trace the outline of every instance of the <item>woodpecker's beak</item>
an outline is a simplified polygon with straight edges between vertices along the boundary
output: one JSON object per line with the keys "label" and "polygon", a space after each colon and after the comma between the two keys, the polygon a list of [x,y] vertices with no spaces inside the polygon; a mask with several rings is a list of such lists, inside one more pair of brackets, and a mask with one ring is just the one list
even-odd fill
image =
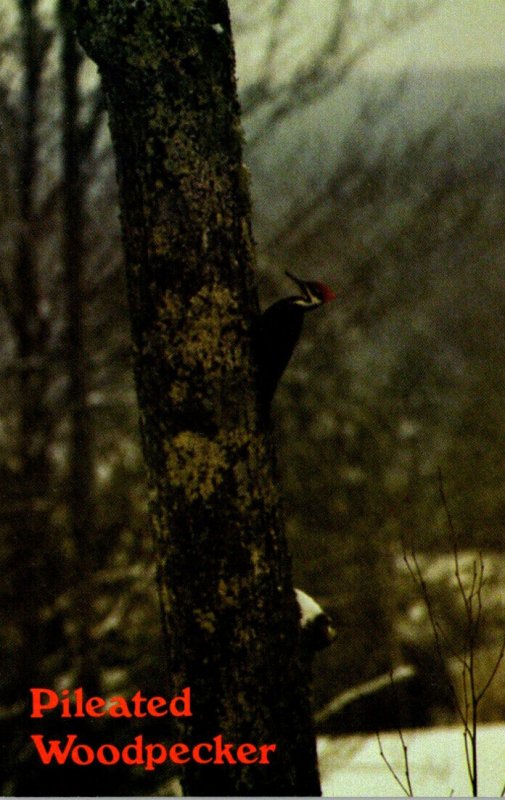
{"label": "woodpecker's beak", "polygon": [[298,278],[287,270],[285,272],[286,276],[292,280],[298,287],[302,293],[305,298],[309,301],[312,299],[307,287],[307,283],[301,279]]}

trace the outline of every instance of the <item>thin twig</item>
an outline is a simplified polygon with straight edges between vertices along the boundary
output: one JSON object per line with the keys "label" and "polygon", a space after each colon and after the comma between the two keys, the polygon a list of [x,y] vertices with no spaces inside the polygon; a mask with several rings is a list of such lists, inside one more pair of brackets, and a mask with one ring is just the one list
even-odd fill
{"label": "thin twig", "polygon": [[409,792],[409,796],[413,797],[414,794],[410,776],[410,766],[408,758],[408,749],[400,722],[400,704],[397,689],[397,685],[394,678],[393,670],[391,668],[389,675],[393,696],[397,711],[397,730],[402,747],[403,752],[405,779],[406,777],[406,782]]}
{"label": "thin twig", "polygon": [[[436,652],[441,666],[444,670],[445,660],[445,650],[448,650],[453,656],[459,660],[464,669],[466,663],[453,649],[448,636],[444,631],[439,621],[436,616],[424,577],[422,573],[421,567],[413,546],[410,547],[410,561],[404,537],[402,537],[402,542],[403,560],[414,582],[420,591],[427,610],[429,619],[433,634]],[[463,724],[465,723],[465,714],[460,702],[452,680],[448,677],[447,682],[450,693],[456,710]]]}
{"label": "thin twig", "polygon": [[505,654],[505,638],[504,636],[497,658],[488,678],[481,689],[477,696],[477,702],[481,702],[480,701],[490,686],[493,681],[504,658]]}
{"label": "thin twig", "polygon": [[395,770],[389,761],[383,750],[380,735],[377,731],[376,735],[379,746],[380,755],[394,779],[401,788],[405,795],[409,797],[413,797],[409,779],[407,787],[398,776]]}

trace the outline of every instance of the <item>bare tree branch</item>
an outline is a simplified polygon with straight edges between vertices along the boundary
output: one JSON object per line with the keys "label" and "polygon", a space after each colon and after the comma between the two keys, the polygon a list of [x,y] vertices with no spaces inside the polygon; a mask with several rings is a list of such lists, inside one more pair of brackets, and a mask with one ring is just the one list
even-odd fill
{"label": "bare tree branch", "polygon": [[273,12],[273,30],[269,38],[259,78],[245,89],[242,98],[244,114],[251,116],[261,107],[269,104],[270,108],[262,118],[261,130],[249,137],[248,146],[254,148],[269,131],[302,106],[320,99],[336,89],[365,57],[388,39],[420,21],[438,5],[441,0],[428,0],[424,2],[404,3],[391,14],[370,14],[370,30],[363,33],[357,41],[349,45],[351,24],[357,13],[351,0],[341,0],[327,34],[315,57],[310,63],[299,66],[288,79],[275,85],[272,76],[272,66],[282,40],[278,28],[287,7],[285,0],[279,0]]}
{"label": "bare tree branch", "polygon": [[[379,732],[376,732],[376,737],[378,742],[380,755],[386,766],[396,782],[400,787],[407,797],[413,797],[413,793],[408,769],[406,770],[407,782],[404,784],[384,752]],[[403,734],[401,734],[401,740],[405,759],[407,759],[407,749],[403,738]],[[406,763],[408,764],[408,759]]]}

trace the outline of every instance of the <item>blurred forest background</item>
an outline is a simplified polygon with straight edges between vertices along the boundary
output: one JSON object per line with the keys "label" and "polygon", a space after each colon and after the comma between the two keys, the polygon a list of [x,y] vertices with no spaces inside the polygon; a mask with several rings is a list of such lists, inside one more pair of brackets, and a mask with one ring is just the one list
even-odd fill
{"label": "blurred forest background", "polygon": [[[455,589],[452,535],[438,484],[440,473],[463,560],[481,550],[485,567],[484,624],[477,649],[483,671],[503,635],[505,488],[505,223],[505,83],[502,69],[389,69],[369,58],[408,31],[414,43],[418,27],[445,4],[442,0],[344,0],[313,3],[296,0],[233,0],[232,9],[246,137],[246,159],[252,178],[262,304],[292,291],[282,272],[287,268],[305,278],[321,279],[341,293],[341,299],[307,319],[303,338],[278,391],[274,412],[286,517],[296,585],[313,595],[335,619],[339,633],[335,644],[315,660],[314,697],[317,709],[342,692],[406,663],[424,671],[430,688],[443,671],[437,662],[428,616],[402,559],[402,538],[416,549],[436,608],[457,654],[464,614]],[[80,770],[76,776],[35,764],[29,736],[36,729],[27,716],[27,686],[84,687],[88,693],[164,693],[164,667],[129,350],[129,335],[112,152],[96,73],[74,42],[67,0],[7,0],[0,11],[0,396],[0,466],[1,652],[0,710],[2,794],[146,794],[170,792],[170,771],[156,773]],[[482,708],[483,720],[505,718],[505,679],[500,673]],[[128,742],[132,732],[117,724],[107,731],[95,722],[85,741]],[[454,718],[440,695],[427,702],[423,724]],[[143,733],[156,733],[151,719]],[[156,735],[166,737],[166,722]]]}

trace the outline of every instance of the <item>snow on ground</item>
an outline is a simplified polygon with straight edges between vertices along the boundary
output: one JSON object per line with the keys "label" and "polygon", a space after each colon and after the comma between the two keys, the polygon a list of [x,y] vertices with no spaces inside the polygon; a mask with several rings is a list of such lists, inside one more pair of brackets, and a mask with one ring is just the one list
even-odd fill
{"label": "snow on ground", "polygon": [[[324,797],[393,797],[405,795],[381,757],[377,737],[368,735],[355,735],[336,738],[323,736],[317,741],[323,793]],[[466,765],[462,727],[443,727],[427,729],[410,730],[402,732],[407,746],[410,777],[414,796],[431,797],[467,797],[472,795]],[[478,736],[478,764],[479,796],[498,797],[502,794],[505,783],[505,724],[487,724],[480,726]],[[405,770],[402,746],[398,733],[382,733],[380,737],[384,754],[400,779],[405,782]]]}

